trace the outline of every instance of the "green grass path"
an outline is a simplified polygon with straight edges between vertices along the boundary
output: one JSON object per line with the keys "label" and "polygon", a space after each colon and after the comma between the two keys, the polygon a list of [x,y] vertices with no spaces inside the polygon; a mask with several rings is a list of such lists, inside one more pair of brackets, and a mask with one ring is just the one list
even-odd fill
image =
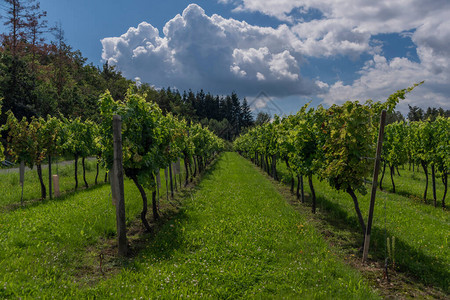
{"label": "green grass path", "polygon": [[272,184],[247,161],[234,153],[225,153],[184,203],[183,209],[172,221],[165,225],[155,238],[126,269],[116,276],[87,289],[67,291],[74,296],[89,297],[164,298],[213,298],[217,299],[256,298],[261,299],[274,298],[303,299],[307,298],[334,299],[365,299],[378,297],[358,273],[337,259],[331,252],[321,236],[286,201],[276,190]]}

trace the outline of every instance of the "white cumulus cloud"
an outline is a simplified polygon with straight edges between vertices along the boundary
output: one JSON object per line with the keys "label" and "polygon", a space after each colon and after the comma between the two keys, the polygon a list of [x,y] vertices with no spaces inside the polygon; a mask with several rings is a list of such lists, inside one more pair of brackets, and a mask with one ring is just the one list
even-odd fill
{"label": "white cumulus cloud", "polygon": [[[450,64],[450,1],[444,0],[423,1],[419,0],[381,0],[377,1],[355,0],[341,1],[325,0],[221,0],[235,5],[235,11],[259,12],[286,22],[292,32],[298,39],[296,43],[298,51],[305,57],[334,58],[338,56],[347,56],[357,60],[364,53],[372,55],[358,74],[358,78],[346,85],[341,81],[326,84],[317,79],[315,84],[323,90],[328,88],[327,92],[320,94],[326,104],[339,103],[346,100],[364,100],[370,98],[381,100],[396,90],[410,86],[425,79],[425,84],[414,91],[400,107],[404,113],[407,109],[407,104],[423,107],[432,106],[450,109]],[[383,45],[374,40],[374,35],[391,33],[410,37],[415,47],[419,61],[413,60],[407,57],[397,57],[386,59],[383,55]],[[310,20],[303,20],[306,12],[315,12],[317,17]]]}
{"label": "white cumulus cloud", "polygon": [[125,76],[132,78],[138,76],[144,81],[162,87],[170,85],[185,89],[207,89],[215,93],[229,93],[234,90],[243,95],[254,95],[263,90],[269,90],[272,96],[300,95],[309,95],[319,91],[319,87],[312,81],[304,79],[300,73],[301,54],[297,51],[299,40],[286,24],[277,28],[253,26],[243,21],[224,18],[218,15],[207,16],[200,6],[191,3],[183,12],[167,22],[163,29],[163,35],[149,23],[143,22],[136,28],[131,28],[124,34],[119,37],[111,37],[102,39],[103,48],[102,59],[117,66]]}

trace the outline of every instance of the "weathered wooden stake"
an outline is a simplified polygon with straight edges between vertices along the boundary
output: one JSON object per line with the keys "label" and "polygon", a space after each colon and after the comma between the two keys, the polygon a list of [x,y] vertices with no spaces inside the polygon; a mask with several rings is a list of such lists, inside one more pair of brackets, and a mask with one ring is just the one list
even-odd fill
{"label": "weathered wooden stake", "polygon": [[181,162],[180,158],[178,158],[176,163],[176,167],[178,175],[179,175],[179,179],[180,191],[182,187],[182,182],[181,167]]}
{"label": "weathered wooden stake", "polygon": [[116,205],[116,223],[118,239],[118,252],[119,256],[126,256],[128,248],[127,244],[125,216],[124,190],[123,173],[122,143],[121,128],[121,117],[117,115],[113,115],[113,134],[114,152],[113,171],[111,175],[112,191],[113,201]]}
{"label": "weathered wooden stake", "polygon": [[52,175],[52,179],[54,188],[54,194],[55,198],[59,197],[60,196],[59,181],[59,177],[56,173],[56,175]]}
{"label": "weathered wooden stake", "polygon": [[157,205],[159,209],[160,194],[161,182],[160,171],[159,167],[155,169],[156,178],[156,182],[157,198]]}
{"label": "weathered wooden stake", "polygon": [[25,164],[23,160],[20,163],[19,171],[20,183],[22,191],[21,194],[21,203],[23,206],[23,198],[24,182]]}
{"label": "weathered wooden stake", "polygon": [[378,176],[380,165],[380,160],[382,148],[383,139],[385,123],[386,119],[386,110],[383,110],[381,114],[380,121],[380,125],[377,144],[376,154],[373,177],[371,195],[369,213],[364,242],[363,257],[363,262],[365,262],[367,258],[368,254],[373,217],[376,193],[378,180]]}
{"label": "weathered wooden stake", "polygon": [[166,187],[166,199],[168,202],[169,196],[169,188],[168,173],[168,168],[167,166],[164,170],[165,183]]}
{"label": "weathered wooden stake", "polygon": [[49,198],[52,199],[52,167],[51,169],[52,164],[52,160],[50,154],[48,157],[49,172],[48,170],[49,174],[49,179],[48,177],[49,183]]}

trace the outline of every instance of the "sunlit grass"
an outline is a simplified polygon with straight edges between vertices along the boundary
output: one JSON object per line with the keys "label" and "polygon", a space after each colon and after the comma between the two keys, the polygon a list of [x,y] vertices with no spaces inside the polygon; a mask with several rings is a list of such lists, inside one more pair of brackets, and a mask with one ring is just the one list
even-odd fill
{"label": "sunlit grass", "polygon": [[323,239],[311,225],[288,205],[285,200],[268,181],[246,161],[233,153],[226,153],[219,161],[212,172],[207,175],[193,194],[185,200],[184,207],[175,219],[168,223],[131,265],[117,276],[83,292],[83,297],[122,297],[137,298],[141,297],[180,298],[263,298],[291,298],[295,299],[322,298],[355,299],[377,298],[359,274],[338,260],[330,251]]}
{"label": "sunlit grass", "polygon": [[[406,165],[399,168],[400,176],[395,171],[394,182],[396,189],[396,193],[410,198],[415,201],[423,201],[429,204],[434,204],[433,196],[431,172],[431,167],[429,167],[428,173],[428,187],[426,201],[423,200],[426,182],[426,177],[422,168],[415,168],[414,172]],[[436,176],[436,182],[437,206],[441,207],[442,203],[441,201],[444,193],[444,186],[440,177]],[[392,186],[390,174],[387,168],[382,187],[386,190],[392,192]],[[449,197],[449,193],[447,193],[447,198]]]}
{"label": "sunlit grass", "polygon": [[[4,169],[0,174],[0,189],[2,193],[0,196],[0,209],[6,205],[17,203],[20,203],[22,190],[19,181],[19,172],[6,172]],[[72,162],[65,165],[52,164],[52,174],[55,175],[55,174],[59,175],[60,192],[63,193],[74,190],[75,186],[74,167],[74,163]],[[40,184],[36,170],[36,166],[31,170],[26,170],[24,179],[25,177],[23,196],[24,201],[35,200],[41,198],[41,189]],[[96,159],[91,159],[86,161],[86,179],[89,186],[94,185],[96,173]],[[82,172],[81,161],[80,159],[78,169],[78,185],[79,189],[84,189],[84,184]],[[47,199],[49,198],[48,183],[48,169],[43,167],[43,178],[47,193]],[[101,167],[98,178],[98,183],[104,183],[105,170]]]}
{"label": "sunlit grass", "polygon": [[[395,251],[394,255],[396,270],[403,271],[424,284],[438,287],[448,294],[450,283],[450,250],[448,242],[450,235],[450,219],[449,212],[425,203],[417,196],[423,193],[425,174],[400,169],[401,176],[395,177],[398,193],[394,194],[389,191],[391,186],[389,177],[385,178],[384,187],[387,191],[377,191],[370,253],[374,258],[382,260],[388,256],[386,245],[387,238],[395,237]],[[352,228],[352,235],[357,237],[358,242],[363,239],[354,208],[353,202],[347,193],[334,191],[326,182],[321,182],[314,177],[314,184],[317,198],[319,215],[329,226],[327,230],[332,230],[334,235],[342,235],[344,239],[350,233],[339,224],[346,224]],[[357,194],[365,221],[367,220],[370,197],[370,192],[366,195]],[[281,176],[286,183],[290,182],[290,176],[284,164],[279,164],[278,168]],[[438,195],[442,195],[442,183],[438,188]],[[309,194],[309,187],[305,183],[305,191]],[[362,244],[357,244],[355,251]],[[428,198],[432,194],[429,189]],[[370,191],[370,184],[366,187]]]}
{"label": "sunlit grass", "polygon": [[[155,237],[136,257],[123,262],[126,267],[117,275],[96,283],[86,285],[80,281],[80,275],[86,266],[86,250],[106,237],[113,237],[115,230],[114,208],[111,204],[109,185],[104,185],[51,201],[42,202],[0,214],[0,235],[2,247],[0,254],[0,298],[30,297],[85,298],[135,298],[144,297],[179,298],[187,296],[194,298],[325,298],[356,299],[377,297],[358,273],[342,263],[330,251],[323,239],[309,223],[292,209],[268,181],[247,162],[235,154],[226,153],[194,192],[184,200],[184,206],[178,215],[163,227]],[[141,200],[137,190],[130,181],[125,181],[128,223],[137,217],[141,206]],[[89,282],[89,277],[98,274],[83,274],[85,281]]]}
{"label": "sunlit grass", "polygon": [[[106,184],[96,186],[70,194],[65,195],[57,199],[34,202],[11,210],[7,210],[0,213],[0,244],[2,248],[0,252],[0,298],[35,297],[52,297],[58,294],[63,295],[72,293],[80,288],[80,275],[86,267],[92,269],[92,265],[86,266],[87,248],[97,245],[106,239],[114,238],[116,231],[115,208],[112,204],[110,185]],[[125,196],[127,224],[131,224],[138,216],[142,208],[142,202],[140,194],[134,184],[130,180],[125,180]],[[163,170],[161,170],[162,188],[159,195],[165,197],[165,183]],[[67,176],[70,181],[70,167],[66,166],[58,171],[68,172]],[[95,257],[95,268],[99,265]],[[87,277],[97,274],[86,274]],[[146,190],[150,198],[151,192]],[[151,220],[151,212],[147,217]]]}
{"label": "sunlit grass", "polygon": [[[115,233],[115,211],[109,195],[110,189],[108,184],[59,199],[26,207],[0,214],[0,243],[2,247],[0,255],[0,297],[41,296],[41,291],[47,291],[61,287],[76,288],[73,277],[81,266],[84,249],[89,245],[96,243],[100,237],[112,237]],[[126,186],[127,217],[128,221],[134,219],[141,206],[138,192],[128,180]]]}

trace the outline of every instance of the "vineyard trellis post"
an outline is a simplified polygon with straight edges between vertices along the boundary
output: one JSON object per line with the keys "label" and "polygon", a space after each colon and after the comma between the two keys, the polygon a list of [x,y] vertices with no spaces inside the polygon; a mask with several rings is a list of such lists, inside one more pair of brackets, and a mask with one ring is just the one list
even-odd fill
{"label": "vineyard trellis post", "polygon": [[49,198],[52,199],[52,171],[51,166],[52,162],[51,155],[48,155],[48,173],[49,171],[48,175],[49,189]]}
{"label": "vineyard trellis post", "polygon": [[23,205],[23,200],[24,184],[25,168],[25,164],[24,160],[21,160],[19,169],[19,173],[21,189],[21,205]]}
{"label": "vineyard trellis post", "polygon": [[373,176],[371,195],[370,202],[369,213],[366,230],[364,241],[363,256],[363,262],[365,262],[367,258],[369,248],[371,231],[372,227],[373,215],[375,202],[376,192],[378,180],[378,175],[380,166],[382,146],[383,140],[384,130],[386,118],[386,110],[383,110],[381,114],[377,145]]}
{"label": "vineyard trellis post", "polygon": [[113,133],[114,153],[114,157],[111,175],[112,196],[116,209],[116,221],[118,241],[118,252],[119,256],[127,256],[127,250],[126,223],[125,214],[124,191],[124,176],[123,167],[122,146],[121,123],[121,117],[118,115],[113,115]]}

